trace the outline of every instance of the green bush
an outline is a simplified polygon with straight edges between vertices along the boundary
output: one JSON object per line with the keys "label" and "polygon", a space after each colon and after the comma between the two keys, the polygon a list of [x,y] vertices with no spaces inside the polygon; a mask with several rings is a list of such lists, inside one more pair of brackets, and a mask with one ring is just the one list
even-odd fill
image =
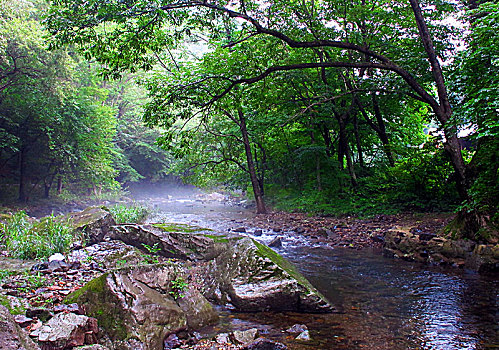
{"label": "green bush", "polygon": [[114,218],[116,222],[120,224],[125,223],[139,223],[145,220],[150,212],[149,208],[136,204],[129,206],[123,204],[119,204],[109,208],[109,209]]}
{"label": "green bush", "polygon": [[10,256],[23,259],[32,259],[45,258],[55,253],[66,253],[74,239],[73,234],[73,230],[69,224],[64,222],[53,216],[49,216],[44,218],[39,221],[34,220],[30,220],[24,211],[19,211],[6,220],[2,225],[3,237],[3,241]]}

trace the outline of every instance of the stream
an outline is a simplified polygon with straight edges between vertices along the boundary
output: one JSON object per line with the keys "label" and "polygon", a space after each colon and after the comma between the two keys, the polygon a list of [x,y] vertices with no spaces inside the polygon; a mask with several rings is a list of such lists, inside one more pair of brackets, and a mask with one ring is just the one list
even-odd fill
{"label": "stream", "polygon": [[[328,314],[272,313],[236,313],[221,307],[221,321],[217,326],[204,330],[205,335],[238,329],[258,328],[260,333],[267,338],[285,343],[291,349],[437,349],[499,349],[499,281],[496,276],[485,276],[469,271],[428,266],[383,257],[381,251],[372,249],[357,250],[346,248],[330,248],[323,246],[309,246],[302,240],[282,232],[278,234],[284,237],[283,244],[277,251],[295,264],[299,269],[336,307],[336,312]],[[166,196],[154,191],[136,198],[155,208],[155,214],[150,220],[154,222],[178,222],[210,228],[221,233],[241,227],[242,219],[251,219],[253,212],[240,206],[230,205],[217,195],[205,195],[194,189]],[[312,341],[298,341],[284,330],[297,323],[307,325]],[[247,235],[267,244],[276,235],[271,231],[264,231],[262,236],[252,236],[253,229],[246,226]]]}

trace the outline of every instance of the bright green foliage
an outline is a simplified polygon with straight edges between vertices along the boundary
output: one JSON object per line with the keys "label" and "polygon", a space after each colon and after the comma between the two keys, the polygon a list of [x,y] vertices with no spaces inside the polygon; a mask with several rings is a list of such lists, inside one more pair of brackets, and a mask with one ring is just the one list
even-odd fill
{"label": "bright green foliage", "polygon": [[56,253],[66,253],[74,239],[72,227],[68,224],[53,216],[42,218],[39,222],[29,218],[24,211],[19,211],[6,221],[1,228],[3,232],[3,240],[8,252],[10,256],[23,259],[32,259],[45,258]]}
{"label": "bright green foliage", "polygon": [[118,224],[129,223],[139,223],[143,222],[150,213],[150,209],[146,207],[139,204],[128,205],[122,204],[118,204],[109,208],[109,210],[115,220]]}
{"label": "bright green foliage", "polygon": [[188,284],[183,277],[179,276],[178,277],[172,280],[170,284],[171,291],[170,289],[169,294],[176,300],[185,296],[184,292],[188,286]]}

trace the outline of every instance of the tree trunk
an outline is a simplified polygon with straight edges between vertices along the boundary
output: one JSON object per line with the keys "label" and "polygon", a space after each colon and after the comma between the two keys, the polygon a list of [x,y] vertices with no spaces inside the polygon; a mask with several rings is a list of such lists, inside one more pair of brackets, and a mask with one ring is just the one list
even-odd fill
{"label": "tree trunk", "polygon": [[384,150],[389,162],[390,166],[394,166],[395,164],[394,159],[389,142],[388,136],[387,136],[385,123],[382,116],[377,99],[375,94],[372,94],[372,98],[373,108],[375,116],[377,122],[377,126],[376,131],[383,145]]}
{"label": "tree trunk", "polygon": [[358,119],[356,113],[353,118],[354,131],[356,142],[357,149],[360,167],[365,168],[365,164],[363,156],[363,152],[360,140],[360,137],[358,127]]}
{"label": "tree trunk", "polygon": [[23,146],[21,146],[19,153],[19,159],[18,163],[19,169],[19,183],[18,198],[20,202],[26,202],[27,200],[26,192],[25,187],[25,150]]}
{"label": "tree trunk", "polygon": [[267,212],[264,201],[263,194],[257,176],[255,166],[252,155],[251,146],[246,126],[246,120],[244,114],[240,108],[238,111],[239,125],[242,136],[248,168],[249,173],[253,191],[254,192],[257,209],[257,214],[266,214]]}
{"label": "tree trunk", "polygon": [[444,147],[450,158],[456,174],[456,187],[462,201],[469,199],[467,187],[468,185],[466,177],[466,167],[461,152],[461,148],[458,141],[456,126],[447,125],[452,116],[452,109],[449,100],[442,70],[436,54],[432,40],[427,26],[422,14],[418,0],[409,0],[414,13],[420,36],[431,66],[433,75],[437,90],[439,101],[439,105],[432,105],[432,109],[443,128],[446,140]]}
{"label": "tree trunk", "polygon": [[63,176],[59,175],[57,181],[57,194],[59,194],[59,196],[62,192],[63,186],[62,177]]}

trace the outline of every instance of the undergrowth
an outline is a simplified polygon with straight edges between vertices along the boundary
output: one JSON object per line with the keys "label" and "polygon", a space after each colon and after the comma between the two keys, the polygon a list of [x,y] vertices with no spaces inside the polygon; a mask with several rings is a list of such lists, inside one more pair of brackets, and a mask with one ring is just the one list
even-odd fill
{"label": "undergrowth", "polygon": [[68,222],[64,222],[52,215],[44,218],[39,221],[29,218],[24,211],[18,211],[4,221],[4,223],[0,224],[1,238],[7,250],[8,254],[12,257],[23,259],[34,259],[45,258],[57,253],[66,253],[74,239],[73,233],[73,229]]}
{"label": "undergrowth", "polygon": [[134,204],[129,206],[122,204],[118,204],[109,208],[109,209],[115,220],[118,224],[129,223],[139,223],[143,222],[150,213],[150,209],[144,206],[138,204]]}

